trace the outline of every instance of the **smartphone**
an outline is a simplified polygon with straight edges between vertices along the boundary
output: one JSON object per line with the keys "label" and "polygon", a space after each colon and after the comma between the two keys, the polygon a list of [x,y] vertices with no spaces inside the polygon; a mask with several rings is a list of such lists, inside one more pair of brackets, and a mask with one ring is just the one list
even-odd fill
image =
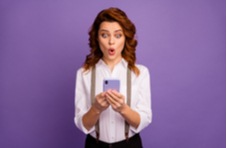
{"label": "smartphone", "polygon": [[119,92],[120,88],[120,80],[116,79],[104,79],[103,82],[103,90],[104,92],[110,89],[115,90]]}

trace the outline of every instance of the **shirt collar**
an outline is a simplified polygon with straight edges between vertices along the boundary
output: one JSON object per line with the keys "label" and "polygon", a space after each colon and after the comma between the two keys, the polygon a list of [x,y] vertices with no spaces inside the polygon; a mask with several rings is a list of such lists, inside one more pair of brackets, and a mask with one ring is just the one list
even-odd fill
{"label": "shirt collar", "polygon": [[[123,57],[120,62],[114,66],[121,65],[125,68],[127,68],[128,64],[128,63]],[[105,62],[101,59],[97,62],[97,66],[107,66]]]}

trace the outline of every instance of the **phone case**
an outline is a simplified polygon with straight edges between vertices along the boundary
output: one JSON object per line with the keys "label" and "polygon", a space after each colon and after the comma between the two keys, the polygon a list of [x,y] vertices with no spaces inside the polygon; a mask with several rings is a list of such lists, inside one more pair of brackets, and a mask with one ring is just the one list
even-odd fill
{"label": "phone case", "polygon": [[103,90],[106,91],[110,89],[115,90],[119,92],[120,88],[120,80],[116,79],[105,79],[103,82]]}

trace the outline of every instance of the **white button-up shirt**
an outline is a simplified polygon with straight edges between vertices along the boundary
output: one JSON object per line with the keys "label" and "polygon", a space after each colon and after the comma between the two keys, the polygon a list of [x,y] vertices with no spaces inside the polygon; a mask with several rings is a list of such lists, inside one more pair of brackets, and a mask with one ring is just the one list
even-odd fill
{"label": "white button-up shirt", "polygon": [[[144,66],[140,65],[136,65],[140,71],[140,75],[136,76],[132,71],[131,86],[131,108],[139,113],[140,117],[140,125],[136,128],[130,126],[129,137],[130,137],[139,132],[151,123],[152,118],[151,103],[150,77],[148,69]],[[95,126],[88,131],[84,126],[82,120],[83,115],[90,109],[91,105],[90,91],[91,87],[91,70],[85,71],[81,67],[77,72],[76,82],[75,97],[75,116],[74,121],[77,127],[81,130],[86,134],[90,134],[96,139]],[[99,140],[109,143],[117,142],[125,139],[125,121],[123,117],[119,113],[114,111],[110,105],[106,110],[102,112],[99,119],[100,129],[100,135]],[[103,80],[109,78],[120,79],[120,93],[126,97],[127,91],[126,92],[127,82],[127,75],[126,73],[128,64],[123,58],[114,68],[111,72],[108,66],[100,59],[96,65],[96,84],[95,93],[96,95],[103,92]]]}

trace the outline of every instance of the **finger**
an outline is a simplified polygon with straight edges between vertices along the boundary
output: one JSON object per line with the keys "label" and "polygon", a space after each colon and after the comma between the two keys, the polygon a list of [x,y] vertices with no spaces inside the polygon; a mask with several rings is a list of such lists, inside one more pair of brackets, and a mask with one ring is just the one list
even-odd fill
{"label": "finger", "polygon": [[108,103],[106,93],[102,93],[100,98],[99,101],[101,103]]}
{"label": "finger", "polygon": [[105,93],[101,93],[97,96],[100,98],[104,98],[105,97]]}
{"label": "finger", "polygon": [[106,95],[107,95],[116,101],[118,100],[118,96],[116,95],[110,90],[111,91],[107,91]]}
{"label": "finger", "polygon": [[122,96],[118,91],[114,90],[110,90],[111,93],[116,96],[120,98]]}
{"label": "finger", "polygon": [[120,103],[113,98],[111,96],[107,95],[107,99],[109,103],[113,108],[114,109],[116,109],[120,107],[122,105]]}
{"label": "finger", "polygon": [[[110,96],[108,97],[111,98],[113,103],[116,105],[119,105],[116,103],[119,103],[121,105],[125,103],[124,100],[124,96],[120,94],[116,91],[115,92],[110,91],[109,92],[108,91],[106,95]],[[117,94],[115,95],[114,93],[115,93]]]}
{"label": "finger", "polygon": [[123,100],[124,102],[124,96],[120,93],[114,90],[112,90],[108,92],[114,99]]}
{"label": "finger", "polygon": [[99,93],[101,94],[97,95],[96,100],[105,100],[105,93]]}
{"label": "finger", "polygon": [[104,107],[108,107],[109,106],[109,102],[108,101],[104,101],[102,105]]}
{"label": "finger", "polygon": [[97,100],[98,104],[102,106],[106,104],[107,103],[106,99],[100,98],[101,99]]}

